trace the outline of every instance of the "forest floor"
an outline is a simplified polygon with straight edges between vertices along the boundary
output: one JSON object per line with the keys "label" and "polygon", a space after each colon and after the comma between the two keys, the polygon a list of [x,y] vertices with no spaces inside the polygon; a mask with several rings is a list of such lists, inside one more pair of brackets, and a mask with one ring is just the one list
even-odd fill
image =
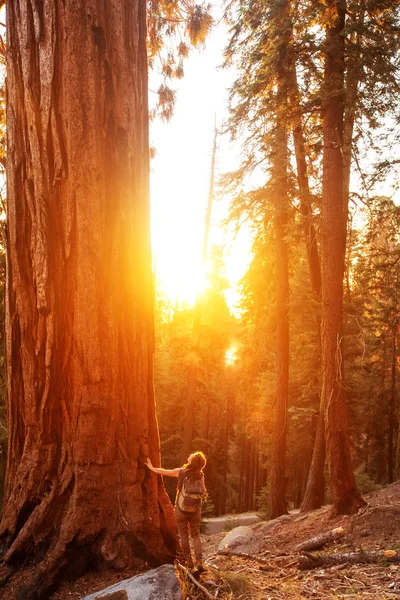
{"label": "forest floor", "polygon": [[[251,600],[293,600],[302,598],[346,600],[400,598],[400,562],[392,563],[384,560],[374,564],[352,564],[345,562],[334,566],[301,571],[298,566],[299,554],[295,549],[298,544],[338,527],[344,528],[344,535],[339,539],[326,545],[319,553],[337,553],[366,552],[378,550],[400,550],[400,481],[377,492],[363,496],[368,504],[355,515],[331,518],[329,506],[304,514],[296,515],[267,531],[262,539],[262,549],[259,554],[242,556],[218,554],[218,546],[227,532],[203,536],[204,547],[207,569],[199,580],[205,591],[187,579],[184,586],[187,591],[186,599],[201,600],[208,598]],[[103,589],[116,582],[133,576],[132,571],[113,573],[89,573],[76,581],[62,583],[58,591],[51,596],[51,600],[79,600],[86,595]],[[0,593],[1,600],[15,600],[18,596],[17,591],[28,574],[16,575]]]}

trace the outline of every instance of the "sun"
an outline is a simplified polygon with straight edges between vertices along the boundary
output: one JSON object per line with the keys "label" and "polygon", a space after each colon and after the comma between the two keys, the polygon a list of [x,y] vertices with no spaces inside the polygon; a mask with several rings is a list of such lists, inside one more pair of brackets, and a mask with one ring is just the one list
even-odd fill
{"label": "sun", "polygon": [[169,247],[164,253],[160,253],[156,258],[155,267],[157,284],[166,294],[172,303],[176,305],[180,305],[185,304],[193,306],[198,298],[204,290],[206,286],[206,280],[203,267],[202,262],[194,257],[191,258],[190,247],[183,251]]}
{"label": "sun", "polygon": [[[182,196],[177,195],[169,206],[169,215],[163,214],[163,208],[156,204],[153,211],[152,235],[153,261],[156,283],[174,305],[187,305],[194,306],[197,299],[205,290],[210,283],[206,274],[209,267],[203,257],[203,245],[204,227],[201,215],[184,214],[179,211],[179,202],[182,207]],[[251,238],[248,231],[244,231],[239,235],[234,235],[230,232],[225,230],[222,225],[214,222],[210,246],[214,243],[225,247],[224,258],[224,273],[230,285],[225,294],[227,303],[232,313],[236,314],[240,295],[238,291],[238,284],[246,271],[251,258]],[[175,218],[170,217],[174,214]]]}

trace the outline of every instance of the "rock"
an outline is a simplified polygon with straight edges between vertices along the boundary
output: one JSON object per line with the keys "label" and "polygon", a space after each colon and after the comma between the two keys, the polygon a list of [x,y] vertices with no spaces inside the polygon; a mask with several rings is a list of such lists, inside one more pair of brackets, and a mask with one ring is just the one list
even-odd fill
{"label": "rock", "polygon": [[260,553],[262,537],[256,536],[251,528],[246,526],[241,526],[234,529],[226,535],[220,543],[218,548],[218,552],[228,552],[232,554],[245,554],[254,555]]}
{"label": "rock", "polygon": [[292,522],[293,518],[291,516],[287,515],[281,515],[281,516],[275,519],[266,522],[260,525],[257,530],[260,533],[264,534],[275,529],[276,528],[285,524],[285,523],[289,523]]}
{"label": "rock", "polygon": [[247,526],[240,526],[235,528],[227,534],[219,544],[218,551],[223,549],[230,548],[231,549],[244,544],[248,544],[254,536],[254,534],[251,528]]}
{"label": "rock", "polygon": [[101,591],[84,597],[80,600],[179,600],[183,600],[182,591],[173,565],[164,565],[140,575],[124,580]]}

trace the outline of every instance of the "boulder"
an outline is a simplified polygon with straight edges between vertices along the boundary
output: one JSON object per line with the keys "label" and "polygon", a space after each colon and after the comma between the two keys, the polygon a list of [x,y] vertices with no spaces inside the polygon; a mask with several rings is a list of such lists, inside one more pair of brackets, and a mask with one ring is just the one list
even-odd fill
{"label": "boulder", "polygon": [[260,540],[255,535],[252,529],[247,526],[238,526],[227,534],[220,543],[218,548],[218,552],[229,552],[233,554],[238,553],[252,554],[260,552]]}
{"label": "boulder", "polygon": [[163,565],[157,568],[140,575],[124,580],[105,589],[86,596],[80,600],[183,600],[182,591],[173,565]]}

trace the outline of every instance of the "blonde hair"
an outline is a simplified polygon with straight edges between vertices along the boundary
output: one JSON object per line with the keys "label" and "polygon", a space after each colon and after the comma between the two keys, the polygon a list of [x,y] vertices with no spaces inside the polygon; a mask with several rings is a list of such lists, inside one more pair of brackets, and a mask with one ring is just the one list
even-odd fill
{"label": "blonde hair", "polygon": [[195,477],[200,475],[205,467],[207,462],[206,457],[202,451],[197,451],[190,456],[187,463],[182,467],[187,470],[189,474]]}

